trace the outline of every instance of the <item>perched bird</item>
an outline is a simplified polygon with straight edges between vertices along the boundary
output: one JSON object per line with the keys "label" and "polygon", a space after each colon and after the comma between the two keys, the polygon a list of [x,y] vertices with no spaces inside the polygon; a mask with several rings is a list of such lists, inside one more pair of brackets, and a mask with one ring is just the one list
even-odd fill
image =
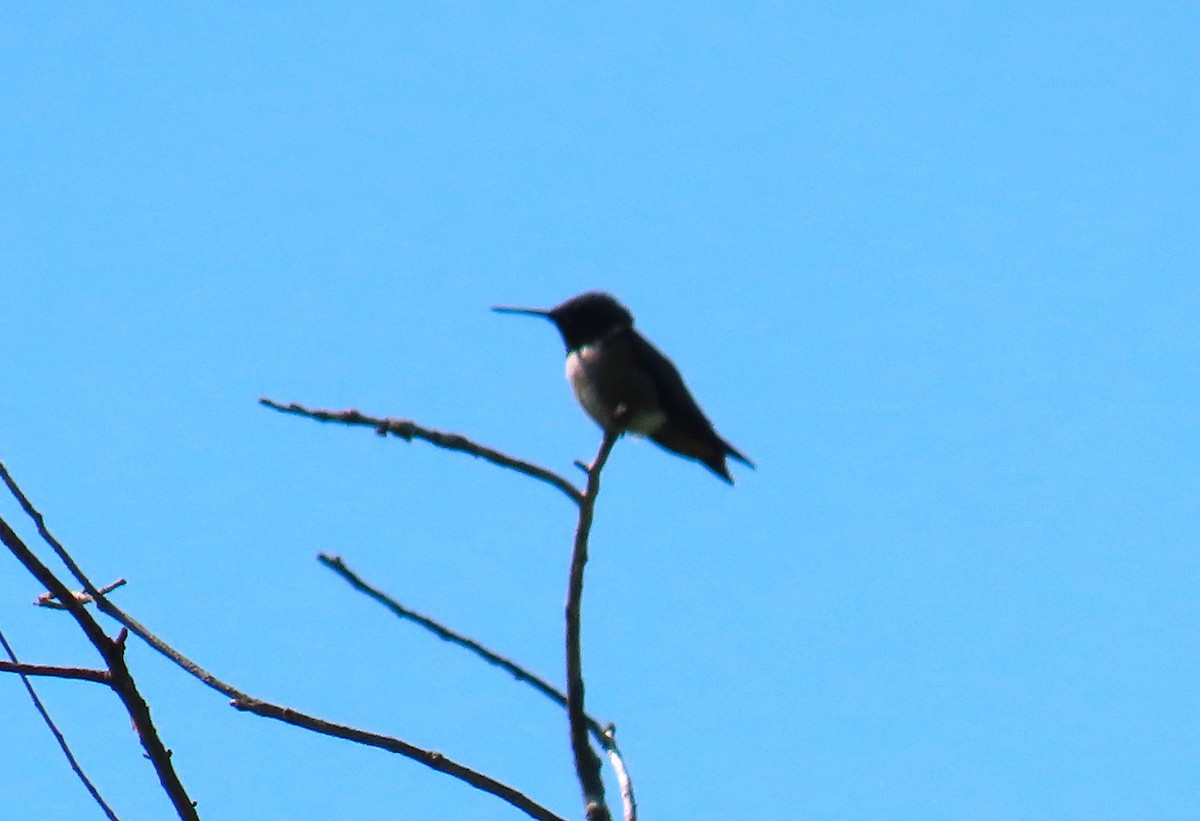
{"label": "perched bird", "polygon": [[734,482],[725,462],[728,455],[753,468],[754,463],[718,435],[695,401],[675,366],[633,328],[634,319],[628,310],[607,293],[589,292],[574,297],[549,310],[496,306],[493,311],[550,318],[560,332],[567,351],[566,374],[577,400],[590,417],[605,430],[614,428],[646,436],[668,451],[699,461],[730,485]]}

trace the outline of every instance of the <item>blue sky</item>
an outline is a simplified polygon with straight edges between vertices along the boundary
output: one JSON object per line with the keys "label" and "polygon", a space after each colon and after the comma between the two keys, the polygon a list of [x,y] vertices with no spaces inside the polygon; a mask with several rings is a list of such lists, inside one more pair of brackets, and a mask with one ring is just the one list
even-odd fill
{"label": "blue sky", "polygon": [[[595,529],[584,616],[589,707],[617,726],[646,818],[1172,818],[1200,816],[1200,663],[1195,652],[1200,580],[1200,161],[1200,13],[1185,4],[731,4],[689,8],[354,4],[109,8],[71,3],[10,8],[0,24],[0,267],[5,318],[0,324],[0,455],[97,582],[128,577],[119,603],[186,653],[244,690],[332,719],[403,737],[494,775],[571,818],[580,812],[562,714],[527,689],[378,610],[314,561],[329,551],[402,600],[561,681],[561,610],[574,514],[555,491],[457,455],[268,412],[257,397],[417,419],[569,473],[599,442],[563,381],[561,342],[547,323],[489,313],[492,304],[550,305],[592,287],[615,292],[680,368],[718,429],[759,464],[733,487],[643,441],[621,442],[608,468]],[[206,818],[515,818],[509,808],[408,761],[243,715],[136,643],[129,655],[183,779]],[[88,770],[124,819],[159,819],[170,811],[115,699],[95,686],[49,680],[40,687]],[[1,679],[0,803],[19,817],[97,817],[12,677]],[[89,665],[97,659],[63,617],[29,607],[38,586],[10,559],[0,577],[0,625],[26,661]]]}

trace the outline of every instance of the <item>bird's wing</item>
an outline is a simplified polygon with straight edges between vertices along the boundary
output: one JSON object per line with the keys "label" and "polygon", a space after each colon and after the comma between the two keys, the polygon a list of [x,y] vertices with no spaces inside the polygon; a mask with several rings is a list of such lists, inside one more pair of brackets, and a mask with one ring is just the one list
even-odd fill
{"label": "bird's wing", "polygon": [[705,416],[692,396],[678,370],[671,361],[635,331],[630,330],[634,340],[633,349],[639,364],[649,372],[656,386],[662,386],[657,398],[665,413],[687,433],[702,439],[715,435],[711,423]]}
{"label": "bird's wing", "polygon": [[659,391],[658,400],[666,413],[682,432],[702,442],[706,442],[747,465],[753,467],[753,462],[717,434],[712,424],[704,414],[691,394],[678,370],[670,360],[633,329],[628,332],[634,336],[633,350],[640,364],[652,375],[655,384],[663,386],[663,390]]}

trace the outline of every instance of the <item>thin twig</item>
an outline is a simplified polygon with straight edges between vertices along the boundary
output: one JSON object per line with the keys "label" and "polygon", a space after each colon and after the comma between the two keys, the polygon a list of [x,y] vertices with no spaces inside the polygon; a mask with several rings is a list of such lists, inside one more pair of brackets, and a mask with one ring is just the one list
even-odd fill
{"label": "thin twig", "polygon": [[[0,476],[26,512],[34,521],[41,536],[64,562],[101,612],[111,617],[182,669],[209,687],[230,697],[234,706],[253,712],[247,705],[261,705],[263,710],[274,710],[272,717],[299,727],[321,732],[321,727],[341,727],[292,709],[263,702],[222,680],[171,646],[113,603],[97,589],[68,554],[65,548],[46,528],[43,516],[32,505],[0,462]],[[448,766],[440,770],[454,776],[454,768],[471,771],[439,754],[424,750],[397,739],[367,733],[361,738],[341,736],[360,743],[370,743],[362,739],[369,737],[385,738],[392,746],[386,748],[406,756],[409,750],[417,752],[409,758],[427,764],[434,757]],[[63,586],[58,590],[44,582],[55,599],[66,602],[66,608],[74,614],[76,609],[86,613],[81,602]],[[557,818],[547,810],[521,795],[524,801],[542,815],[534,817]],[[507,795],[493,792],[489,787],[492,782],[474,785],[507,801]],[[514,789],[501,784],[502,793],[522,795]]]}
{"label": "thin twig", "polygon": [[638,817],[636,800],[633,788],[632,781],[616,743],[615,734],[615,727],[610,727],[602,743],[608,755],[616,776],[621,793],[624,816],[624,821],[637,821]]}
{"label": "thin twig", "polygon": [[319,421],[369,427],[384,436],[390,434],[408,441],[420,439],[445,449],[466,453],[486,460],[500,467],[510,469],[553,486],[563,493],[576,504],[581,504],[581,492],[570,482],[560,475],[550,470],[477,443],[459,434],[448,433],[422,427],[410,420],[370,417],[355,410],[337,411],[310,409],[295,403],[284,405],[267,398],[259,398],[259,404],[285,413],[303,416]]}
{"label": "thin twig", "polygon": [[[0,672],[8,672],[15,673],[23,677],[36,676],[67,679],[72,680],[84,680],[107,685],[111,684],[111,671],[92,668],[68,667],[25,663],[17,661],[8,661],[0,660]],[[4,639],[0,634],[0,643]]]}
{"label": "thin twig", "polygon": [[[65,738],[51,717],[28,677],[36,673],[28,669],[14,669],[19,675],[35,708],[54,737],[73,771],[105,815],[111,821],[119,821],[118,817],[102,797],[97,788],[84,772],[69,746]],[[18,661],[13,649],[0,630],[0,643],[11,661],[11,666],[15,668],[30,668],[36,665],[23,665]],[[109,671],[88,671],[107,676]],[[7,662],[0,662],[0,670],[6,669]]]}
{"label": "thin twig", "polygon": [[289,709],[251,698],[233,700],[232,707],[262,716],[276,719],[317,732],[398,753],[438,771],[455,777],[475,787],[498,797],[532,817],[544,821],[566,821],[514,789],[483,774],[458,764],[439,753],[425,750],[394,738],[318,719]]}
{"label": "thin twig", "polygon": [[[567,706],[567,696],[542,677],[474,640],[449,628],[437,621],[403,605],[394,598],[367,582],[347,566],[341,557],[320,552],[317,557],[319,562],[340,576],[355,589],[382,605],[398,617],[418,625],[444,640],[468,650],[486,662],[507,672],[518,680],[528,684],[540,693],[563,708]],[[615,738],[615,729],[612,725],[604,726],[590,716],[585,717],[592,736],[604,747],[609,756],[621,788],[626,821],[636,821],[637,815],[632,785]]]}
{"label": "thin twig", "polygon": [[[110,639],[81,602],[76,600],[64,583],[44,564],[31,551],[4,520],[0,518],[0,539],[43,587],[63,603],[105,662],[111,674],[110,685],[128,712],[139,739],[169,799],[182,819],[199,821],[194,803],[188,795],[172,765],[170,751],[165,747],[152,722],[149,707],[141,695],[124,659],[124,630],[116,640]],[[0,464],[5,481],[11,484],[11,478]]]}
{"label": "thin twig", "polygon": [[[68,609],[52,594],[48,592],[42,594],[33,602],[37,606],[62,610]],[[94,602],[92,595],[84,591],[77,592],[72,591],[73,597],[82,604],[89,604]],[[122,578],[99,589],[99,593],[106,594],[126,584],[126,579]]]}
{"label": "thin twig", "polygon": [[[414,623],[431,632],[439,638],[468,650],[486,662],[507,672],[516,679],[528,684],[547,698],[565,708],[567,704],[567,696],[545,679],[481,644],[475,640],[454,631],[431,618],[408,608],[389,595],[369,584],[353,571],[348,568],[341,557],[320,553],[317,560],[339,575],[354,588],[382,605],[400,618]],[[601,743],[605,743],[607,729],[592,717],[586,717],[592,734]]]}
{"label": "thin twig", "polygon": [[[100,604],[104,598],[103,591],[96,588],[60,542],[49,532],[42,514],[37,510],[12,477],[4,464],[0,461],[0,477],[24,511],[33,521],[40,537],[47,543],[84,589],[82,594],[77,594],[62,587],[63,592],[51,590],[46,595],[51,600],[57,600],[64,609],[70,610],[73,614],[83,607],[83,598]],[[113,587],[120,586],[118,582]]]}
{"label": "thin twig", "polygon": [[607,429],[597,455],[587,470],[587,484],[580,506],[570,569],[566,611],[566,662],[569,730],[576,771],[580,782],[587,821],[610,821],[611,815],[605,800],[600,760],[592,749],[588,741],[581,653],[581,612],[584,570],[588,556],[588,541],[603,467],[620,434],[618,428]]}

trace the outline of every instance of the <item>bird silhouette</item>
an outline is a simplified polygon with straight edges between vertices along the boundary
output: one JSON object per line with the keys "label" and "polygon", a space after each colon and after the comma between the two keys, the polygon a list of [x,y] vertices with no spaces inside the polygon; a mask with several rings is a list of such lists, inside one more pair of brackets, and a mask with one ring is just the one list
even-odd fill
{"label": "bird silhouette", "polygon": [[611,295],[601,292],[586,292],[549,309],[495,306],[496,312],[537,316],[550,319],[559,331],[567,351],[566,376],[583,410],[602,428],[644,435],[668,451],[698,461],[727,483],[734,483],[725,460],[729,456],[753,468],[753,462],[718,435],[696,402],[674,364],[634,329],[633,315]]}

